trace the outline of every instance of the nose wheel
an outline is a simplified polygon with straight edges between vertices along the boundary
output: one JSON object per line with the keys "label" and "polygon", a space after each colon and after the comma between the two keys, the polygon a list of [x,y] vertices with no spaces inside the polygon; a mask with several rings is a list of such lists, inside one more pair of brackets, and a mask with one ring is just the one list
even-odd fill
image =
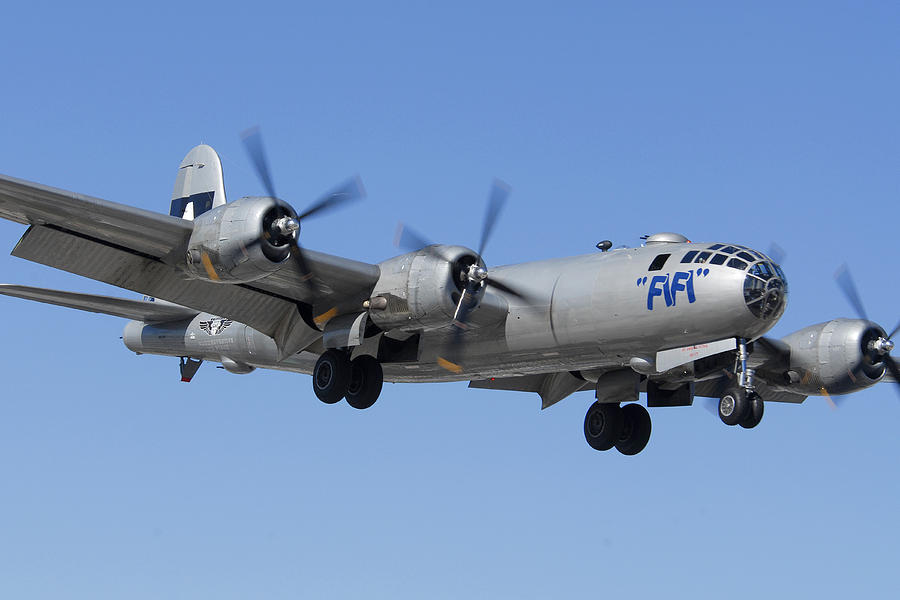
{"label": "nose wheel", "polygon": [[756,427],[762,420],[764,409],[764,403],[754,386],[755,371],[748,367],[749,352],[748,352],[746,340],[738,339],[738,354],[736,358],[735,372],[737,376],[737,385],[726,389],[720,399],[718,407],[718,414],[723,423],[730,426],[739,425],[744,428],[749,429]]}
{"label": "nose wheel", "polygon": [[345,397],[350,406],[359,409],[365,409],[371,407],[379,397],[383,384],[383,373],[381,365],[375,358],[365,355],[351,361],[348,352],[332,349],[323,353],[317,361],[312,374],[313,390],[318,399],[327,404],[335,404]]}

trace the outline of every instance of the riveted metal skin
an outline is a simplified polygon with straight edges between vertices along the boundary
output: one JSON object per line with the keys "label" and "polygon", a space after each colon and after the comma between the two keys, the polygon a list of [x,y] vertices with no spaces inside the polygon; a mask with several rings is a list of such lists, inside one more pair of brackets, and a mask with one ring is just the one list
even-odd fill
{"label": "riveted metal skin", "polygon": [[283,215],[294,217],[293,209],[273,198],[259,197],[246,197],[209,210],[194,219],[194,230],[190,238],[185,259],[184,269],[193,277],[218,283],[244,283],[257,280],[275,271],[290,255],[290,247],[287,242],[287,235],[273,236],[269,233],[270,225]]}
{"label": "riveted metal skin", "polygon": [[782,338],[790,347],[790,370],[785,375],[784,385],[772,387],[810,395],[843,394],[858,391],[878,383],[885,374],[885,366],[875,348],[878,341],[885,339],[886,335],[882,328],[873,322],[859,319],[836,319],[828,322],[810,326]]}

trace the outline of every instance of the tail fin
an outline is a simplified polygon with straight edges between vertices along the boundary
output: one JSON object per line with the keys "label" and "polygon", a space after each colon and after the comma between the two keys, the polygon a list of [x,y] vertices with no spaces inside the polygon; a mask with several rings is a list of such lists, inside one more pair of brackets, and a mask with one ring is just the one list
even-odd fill
{"label": "tail fin", "polygon": [[190,220],[209,210],[226,202],[222,166],[219,156],[212,147],[202,144],[193,148],[181,162],[176,179],[171,204],[170,215]]}

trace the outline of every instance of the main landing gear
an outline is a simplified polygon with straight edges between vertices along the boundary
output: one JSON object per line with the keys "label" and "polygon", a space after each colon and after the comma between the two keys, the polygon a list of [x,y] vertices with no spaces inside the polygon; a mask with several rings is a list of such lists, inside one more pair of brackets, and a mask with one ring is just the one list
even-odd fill
{"label": "main landing gear", "polygon": [[357,409],[365,409],[371,407],[379,397],[383,383],[383,372],[380,364],[374,357],[363,355],[351,361],[348,352],[333,349],[325,351],[319,358],[312,373],[313,390],[317,397],[326,404],[334,404],[345,398],[350,406]]}
{"label": "main landing gear", "polygon": [[651,432],[651,417],[644,407],[638,404],[628,404],[622,407],[617,403],[605,403],[595,402],[588,410],[585,418],[584,432],[587,443],[596,450],[601,451],[609,450],[614,447],[621,453],[625,455],[635,455],[645,448],[649,440]]}
{"label": "main landing gear", "polygon": [[747,363],[749,355],[747,349],[746,341],[741,339],[738,344],[738,354],[736,362],[737,385],[726,389],[719,402],[718,409],[719,416],[723,423],[730,426],[739,425],[744,428],[749,429],[756,427],[762,420],[764,409],[764,401],[754,388],[754,369],[748,368]]}

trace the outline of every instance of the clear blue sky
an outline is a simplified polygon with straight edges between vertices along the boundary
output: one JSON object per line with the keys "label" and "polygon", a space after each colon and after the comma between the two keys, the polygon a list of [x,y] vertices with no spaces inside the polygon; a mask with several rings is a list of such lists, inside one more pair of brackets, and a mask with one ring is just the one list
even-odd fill
{"label": "clear blue sky", "polygon": [[[900,317],[896,264],[900,187],[900,11],[896,2],[618,3],[443,3],[316,3],[315,9],[253,1],[233,8],[209,3],[7,4],[1,11],[0,172],[165,213],[178,163],[201,140],[222,153],[229,197],[261,193],[237,136],[248,125],[262,125],[279,193],[299,207],[351,173],[361,173],[370,195],[365,204],[305,226],[303,242],[311,248],[374,262],[390,257],[396,221],[406,220],[439,241],[476,245],[490,179],[499,176],[513,185],[512,200],[486,254],[491,265],[590,252],[601,238],[634,245],[642,234],[673,230],[697,240],[738,242],[765,250],[773,240],[785,248],[792,296],[776,336],[852,312],[831,278],[839,263],[850,263],[871,316],[890,329]],[[467,390],[464,384],[386,386],[379,404],[365,413],[316,401],[307,376],[264,372],[238,377],[206,365],[190,386],[178,382],[176,359],[132,356],[119,342],[123,320],[0,298],[2,394],[0,414],[0,594],[5,598],[529,598],[590,596],[883,597],[896,590],[900,492],[900,399],[887,384],[855,395],[835,412],[819,397],[798,406],[769,404],[762,425],[752,432],[726,427],[702,407],[654,410],[651,445],[634,459],[588,449],[580,429],[591,394],[578,394],[542,413],[537,395]],[[120,291],[4,255],[0,259],[2,281],[99,293]],[[0,239],[11,250],[24,228],[3,221]]]}

